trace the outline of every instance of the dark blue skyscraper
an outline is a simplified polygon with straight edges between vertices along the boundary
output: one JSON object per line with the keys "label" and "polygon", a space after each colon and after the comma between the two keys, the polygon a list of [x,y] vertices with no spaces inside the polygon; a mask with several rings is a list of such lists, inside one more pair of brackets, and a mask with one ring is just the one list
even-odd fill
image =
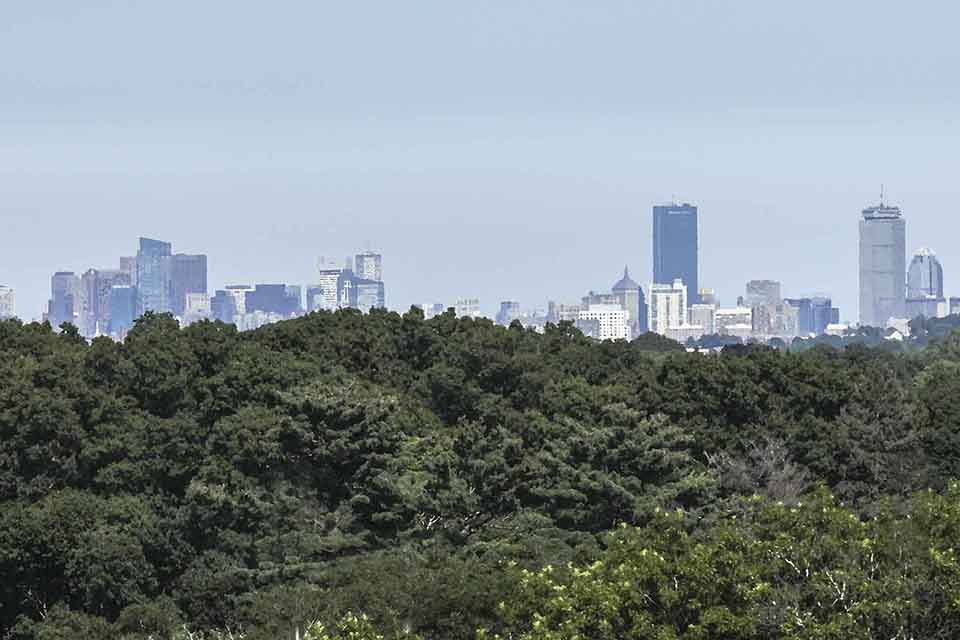
{"label": "dark blue skyscraper", "polygon": [[698,208],[687,203],[653,206],[653,282],[669,284],[680,278],[687,287],[689,304],[693,304],[699,302],[698,259]]}

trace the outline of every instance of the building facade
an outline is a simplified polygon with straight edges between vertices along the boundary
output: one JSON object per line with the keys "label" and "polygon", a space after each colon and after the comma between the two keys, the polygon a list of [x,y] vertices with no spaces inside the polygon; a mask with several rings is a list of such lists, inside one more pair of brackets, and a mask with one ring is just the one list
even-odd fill
{"label": "building facade", "polygon": [[0,319],[8,319],[16,317],[16,306],[15,291],[12,287],[0,285]]}
{"label": "building facade", "polygon": [[187,294],[199,293],[208,294],[207,272],[207,256],[202,254],[193,255],[187,254],[176,254],[171,257],[170,302],[172,312],[177,316],[185,315]]}
{"label": "building facade", "polygon": [[687,324],[688,303],[687,296],[687,286],[679,278],[674,280],[672,284],[651,283],[648,288],[648,318],[647,325],[650,332],[666,335],[671,327],[680,327]]}
{"label": "building facade", "polygon": [[47,319],[55,329],[64,323],[77,324],[77,319],[81,308],[80,289],[80,278],[73,272],[62,271],[54,274],[51,279],[51,296],[48,306]]}
{"label": "building facade", "polygon": [[631,340],[630,327],[628,321],[628,311],[624,309],[618,304],[592,304],[579,312],[578,323],[589,323],[595,325],[583,333],[595,334],[591,336],[599,340]]}
{"label": "building facade", "polygon": [[776,304],[781,303],[783,299],[781,295],[781,282],[770,280],[751,280],[746,285],[746,293],[745,300],[746,306],[765,305]]}
{"label": "building facade", "polygon": [[166,313],[172,312],[171,299],[171,281],[172,277],[171,262],[171,243],[140,237],[139,242],[140,246],[136,257],[138,308],[138,314],[149,312]]}
{"label": "building facade", "polygon": [[907,279],[907,299],[944,298],[943,277],[943,270],[941,264],[932,250],[924,247],[920,249],[914,254],[909,267]]}
{"label": "building facade", "polygon": [[698,261],[699,245],[699,224],[697,207],[688,203],[660,205],[653,207],[653,283],[671,283],[677,279],[682,280],[690,294],[690,303],[697,303],[699,290],[699,265]]}
{"label": "building facade", "polygon": [[859,261],[860,303],[859,316],[861,325],[884,327],[890,318],[904,318],[906,314],[905,304],[906,296],[906,224],[899,207],[885,205],[881,198],[881,204],[863,210],[859,228]]}
{"label": "building facade", "polygon": [[382,254],[371,252],[365,252],[356,255],[355,258],[354,270],[357,277],[366,280],[379,281],[383,281],[382,266]]}

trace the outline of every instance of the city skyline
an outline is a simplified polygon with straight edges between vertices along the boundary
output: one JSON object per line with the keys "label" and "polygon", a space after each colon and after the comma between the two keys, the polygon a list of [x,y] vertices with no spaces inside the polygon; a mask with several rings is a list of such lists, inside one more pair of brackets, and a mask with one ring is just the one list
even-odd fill
{"label": "city skyline", "polygon": [[[390,306],[399,310],[427,298],[479,297],[491,315],[501,297],[523,301],[555,298],[598,287],[627,262],[638,281],[646,282],[651,258],[646,217],[651,203],[695,200],[701,216],[701,271],[725,301],[741,293],[744,278],[781,280],[789,297],[827,290],[850,320],[857,316],[856,213],[872,200],[881,181],[910,218],[907,251],[931,242],[947,270],[960,263],[960,249],[936,239],[960,233],[960,221],[946,212],[960,196],[952,171],[960,127],[955,115],[960,86],[941,80],[959,62],[950,27],[960,8],[944,5],[941,20],[903,6],[813,1],[801,9],[753,0],[731,3],[521,3],[458,7],[429,0],[415,7],[290,3],[286,10],[212,0],[201,7],[173,0],[160,6],[54,2],[10,5],[4,12],[0,54],[17,62],[17,73],[0,76],[0,185],[4,226],[0,282],[18,290],[18,312],[29,320],[41,311],[50,270],[113,265],[115,248],[140,235],[174,240],[180,251],[211,255],[210,281],[310,282],[317,254],[344,255],[369,241],[392,257]],[[877,37],[897,35],[898,47],[876,47]],[[223,15],[233,16],[230,30],[219,29]],[[213,32],[220,33],[216,52],[208,46]]]}

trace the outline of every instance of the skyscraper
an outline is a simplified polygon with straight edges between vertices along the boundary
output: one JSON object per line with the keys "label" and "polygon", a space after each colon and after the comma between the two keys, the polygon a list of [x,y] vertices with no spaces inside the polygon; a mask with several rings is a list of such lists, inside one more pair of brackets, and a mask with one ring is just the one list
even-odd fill
{"label": "skyscraper", "polygon": [[0,320],[5,319],[16,317],[15,293],[14,289],[8,286],[0,285]]}
{"label": "skyscraper", "polygon": [[139,249],[136,260],[137,278],[138,314],[150,311],[161,313],[171,312],[171,243],[140,237],[139,242]]}
{"label": "skyscraper", "polygon": [[921,248],[915,254],[910,264],[907,281],[907,298],[912,299],[918,299],[931,297],[938,298],[943,298],[943,269],[934,252],[928,248]]}
{"label": "skyscraper", "polygon": [[354,270],[357,277],[362,279],[376,281],[382,281],[382,255],[374,252],[365,252],[355,255],[355,261]]}
{"label": "skyscraper", "polygon": [[678,279],[682,280],[690,295],[690,303],[699,303],[698,256],[698,208],[688,203],[674,204],[653,206],[653,283],[668,285]]}
{"label": "skyscraper", "polygon": [[56,328],[65,323],[76,324],[80,305],[80,279],[72,272],[56,272],[51,279],[51,296],[48,306],[48,319],[51,325]]}
{"label": "skyscraper", "polygon": [[119,285],[111,287],[109,300],[110,311],[109,332],[117,337],[121,336],[132,327],[137,315],[137,293],[136,288],[128,285]]}
{"label": "skyscraper", "polygon": [[185,312],[187,295],[193,293],[208,293],[207,274],[207,256],[202,254],[193,255],[187,254],[176,254],[171,257],[171,266],[170,299],[171,311],[178,316],[183,316]]}
{"label": "skyscraper", "polygon": [[859,236],[860,324],[881,327],[891,318],[901,318],[905,316],[906,285],[905,281],[906,265],[905,222],[898,207],[885,205],[882,196],[879,205],[862,210],[862,219],[859,224]]}
{"label": "skyscraper", "polygon": [[687,324],[688,306],[688,289],[681,279],[677,278],[670,284],[650,283],[648,290],[648,328],[650,332],[666,335],[670,329],[678,328]]}
{"label": "skyscraper", "polygon": [[327,263],[321,259],[318,271],[318,282],[310,288],[308,307],[311,311],[318,310],[327,310],[334,311],[340,307],[340,292],[341,274],[343,270],[339,265]]}
{"label": "skyscraper", "polygon": [[782,302],[781,290],[781,286],[780,282],[771,280],[751,280],[746,285],[746,297],[745,302],[748,306],[776,304]]}

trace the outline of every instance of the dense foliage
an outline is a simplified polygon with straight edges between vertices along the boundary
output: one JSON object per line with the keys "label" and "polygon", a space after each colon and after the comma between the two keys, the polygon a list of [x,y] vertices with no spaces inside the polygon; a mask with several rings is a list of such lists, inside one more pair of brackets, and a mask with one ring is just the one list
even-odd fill
{"label": "dense foliage", "polygon": [[243,334],[224,324],[204,322],[182,329],[169,316],[145,316],[121,345],[104,338],[86,343],[70,326],[58,334],[40,324],[0,322],[0,638],[22,640],[201,637],[312,638],[564,638],[952,638],[960,636],[960,491],[950,484],[960,473],[960,337],[929,325],[923,351],[900,353],[853,344],[840,351],[822,343],[792,354],[755,346],[732,346],[716,357],[687,353],[674,343],[649,334],[629,343],[592,343],[567,324],[542,334],[444,314],[426,322],[415,309],[403,316],[385,311],[320,313]]}

